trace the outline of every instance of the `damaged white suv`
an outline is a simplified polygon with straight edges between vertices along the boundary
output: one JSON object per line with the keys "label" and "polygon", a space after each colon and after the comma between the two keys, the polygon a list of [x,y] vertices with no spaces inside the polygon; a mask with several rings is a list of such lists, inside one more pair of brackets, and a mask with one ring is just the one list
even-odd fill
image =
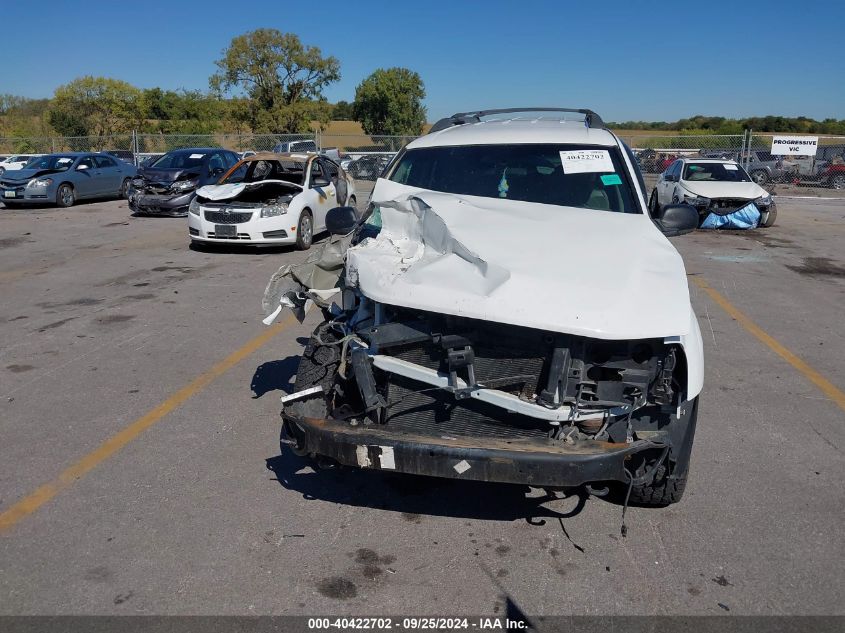
{"label": "damaged white suv", "polygon": [[647,214],[644,183],[631,151],[589,110],[531,109],[466,112],[443,120],[399,153],[376,183],[367,212],[359,219],[352,208],[333,208],[326,220],[333,237],[302,264],[283,267],[270,281],[263,302],[269,324],[285,305],[302,318],[310,304],[321,307],[326,320],[316,329],[301,358],[293,394],[284,397],[282,444],[295,452],[362,468],[555,488],[588,485],[594,491],[610,482],[625,484],[631,501],[660,506],[680,500],[686,480],[703,378],[702,342],[680,255],[665,237],[694,230],[699,214],[688,205],[665,205],[654,219]]}

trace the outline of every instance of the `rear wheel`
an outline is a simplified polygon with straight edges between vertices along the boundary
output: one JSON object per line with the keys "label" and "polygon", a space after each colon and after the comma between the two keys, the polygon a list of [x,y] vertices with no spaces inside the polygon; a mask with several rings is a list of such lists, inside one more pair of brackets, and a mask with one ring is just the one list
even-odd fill
{"label": "rear wheel", "polygon": [[57,191],[56,198],[56,203],[58,207],[66,208],[73,206],[75,199],[75,194],[72,186],[66,183],[60,185]]}
{"label": "rear wheel", "polygon": [[763,170],[753,170],[750,175],[753,181],[759,185],[765,185],[769,180],[769,176],[767,172]]}
{"label": "rear wheel", "polygon": [[845,189],[845,174],[835,174],[830,180],[830,186],[835,189]]}
{"label": "rear wheel", "polygon": [[310,210],[306,209],[301,212],[297,228],[297,234],[296,247],[300,250],[308,250],[312,244],[313,240],[314,227],[313,226],[313,219]]}

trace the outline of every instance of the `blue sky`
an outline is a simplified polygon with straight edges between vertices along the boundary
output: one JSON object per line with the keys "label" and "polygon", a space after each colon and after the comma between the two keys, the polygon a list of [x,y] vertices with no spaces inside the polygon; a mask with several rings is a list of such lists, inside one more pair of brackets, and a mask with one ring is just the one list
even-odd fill
{"label": "blue sky", "polygon": [[206,89],[214,64],[232,37],[261,26],[291,32],[341,60],[342,79],[324,92],[329,101],[353,100],[355,86],[377,67],[405,66],[419,72],[426,84],[429,121],[461,110],[514,106],[592,107],[607,120],[671,120],[696,114],[731,116],[777,115],[845,118],[845,0],[754,0],[675,2],[596,0],[578,2],[522,0],[518,2],[459,0],[418,3],[395,1],[250,2],[186,1],[99,2],[42,0],[36,9],[31,2],[8,0],[0,15],[0,92],[46,98],[59,85],[84,74],[121,78],[140,87]]}

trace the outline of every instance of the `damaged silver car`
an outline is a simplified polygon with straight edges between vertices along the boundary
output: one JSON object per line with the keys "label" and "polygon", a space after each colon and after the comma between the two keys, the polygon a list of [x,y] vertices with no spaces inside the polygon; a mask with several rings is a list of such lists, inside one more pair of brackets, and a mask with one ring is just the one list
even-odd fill
{"label": "damaged silver car", "polygon": [[321,308],[324,318],[302,353],[294,393],[283,397],[282,446],[297,453],[356,467],[425,475],[560,488],[589,485],[593,491],[618,482],[632,501],[661,506],[680,500],[687,478],[703,375],[702,343],[681,257],[666,237],[694,230],[699,214],[689,205],[665,205],[653,219],[646,213],[645,185],[631,151],[590,110],[520,109],[459,113],[434,125],[432,132],[406,146],[378,180],[363,218],[347,206],[330,210],[325,223],[333,237],[301,264],[281,268],[270,281],[263,300],[268,325],[287,307],[301,320],[312,305]]}

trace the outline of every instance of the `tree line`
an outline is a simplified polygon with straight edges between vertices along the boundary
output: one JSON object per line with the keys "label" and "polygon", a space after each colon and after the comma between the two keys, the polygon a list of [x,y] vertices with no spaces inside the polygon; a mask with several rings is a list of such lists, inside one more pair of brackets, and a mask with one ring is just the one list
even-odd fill
{"label": "tree line", "polygon": [[660,122],[628,121],[608,124],[611,128],[629,130],[647,130],[729,135],[742,134],[745,129],[757,132],[791,133],[845,135],[845,119],[828,118],[821,121],[806,117],[763,116],[742,118],[731,118],[697,115],[672,122]]}
{"label": "tree line", "polygon": [[426,120],[424,83],[417,73],[405,68],[377,69],[357,86],[353,102],[329,103],[323,95],[325,88],[340,79],[340,62],[334,56],[324,56],[318,47],[304,45],[297,35],[272,29],[259,29],[233,38],[216,63],[217,70],[209,79],[209,90],[164,90],[160,88],[142,89],[119,79],[89,76],[79,77],[57,88],[51,99],[32,99],[6,94],[0,95],[0,136],[26,137],[39,136],[108,136],[133,131],[168,134],[253,133],[307,133],[326,126],[330,120],[356,120],[368,135],[417,135],[422,133]]}

